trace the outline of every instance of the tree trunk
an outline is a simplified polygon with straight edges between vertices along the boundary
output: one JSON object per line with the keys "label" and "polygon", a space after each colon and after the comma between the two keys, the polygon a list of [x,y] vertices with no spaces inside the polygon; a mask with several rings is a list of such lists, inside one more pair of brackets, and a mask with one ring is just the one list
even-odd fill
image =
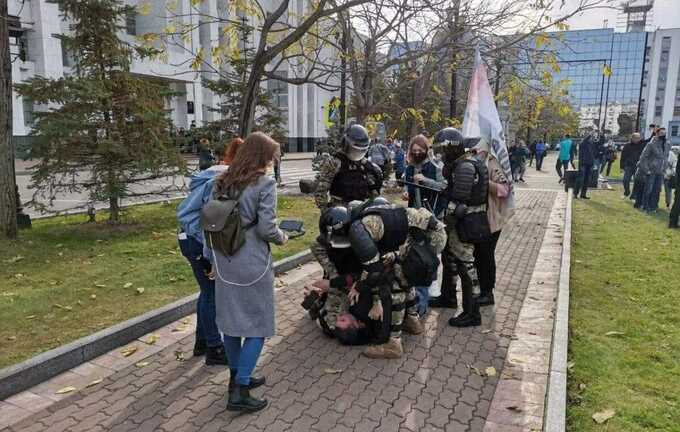
{"label": "tree trunk", "polygon": [[246,91],[243,98],[239,120],[239,136],[244,139],[251,133],[254,125],[254,119],[260,82],[266,66],[257,61],[254,61],[248,80]]}
{"label": "tree trunk", "polygon": [[110,213],[109,218],[109,223],[114,224],[118,224],[120,221],[120,201],[118,196],[112,193],[109,197],[109,209]]}
{"label": "tree trunk", "polygon": [[15,156],[12,140],[12,81],[11,77],[12,67],[9,48],[8,17],[8,2],[3,0],[0,4],[0,229],[4,237],[12,239],[17,237],[17,193],[14,162]]}

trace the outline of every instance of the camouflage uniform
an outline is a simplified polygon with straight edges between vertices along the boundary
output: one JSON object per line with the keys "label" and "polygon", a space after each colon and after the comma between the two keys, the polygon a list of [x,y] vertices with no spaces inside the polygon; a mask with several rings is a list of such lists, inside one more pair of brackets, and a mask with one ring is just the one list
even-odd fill
{"label": "camouflage uniform", "polygon": [[[336,321],[339,315],[349,310],[349,302],[347,297],[347,293],[335,287],[329,287],[326,300],[320,314],[320,318],[325,321],[327,329],[334,330]],[[323,239],[320,236],[311,246],[310,248],[313,255],[324,271],[326,279],[331,280],[339,275],[336,267],[330,259],[328,253],[327,247]]]}
{"label": "camouflage uniform", "polygon": [[[394,278],[389,288],[392,300],[391,321],[391,337],[398,338],[401,334],[401,327],[406,313],[417,319],[416,294],[415,288],[407,280],[400,265],[396,261],[391,268]],[[444,223],[438,222],[435,230],[427,230],[433,215],[425,209],[406,208],[406,213],[409,227],[416,227],[425,231],[430,243],[437,253],[441,252],[447,241]],[[383,237],[384,227],[382,218],[377,215],[367,215],[360,220],[374,241],[378,242]],[[393,262],[396,257],[389,254],[383,257],[377,256],[362,264],[367,265],[377,262],[381,259],[386,259]],[[380,303],[380,286],[372,287],[373,304]],[[402,245],[397,253],[400,256],[404,256],[411,240],[409,236],[406,242]]]}
{"label": "camouflage uniform", "polygon": [[[329,207],[338,205],[346,207],[352,199],[358,199],[363,200],[378,197],[380,189],[379,186],[375,188],[370,189],[368,196],[349,199],[338,196],[331,195],[330,192],[333,181],[342,168],[342,162],[339,157],[333,156],[327,153],[323,153],[319,162],[319,168],[316,177],[316,189],[314,193],[315,203],[319,209],[323,210]],[[371,164],[366,158],[356,162],[350,162],[350,164]]]}

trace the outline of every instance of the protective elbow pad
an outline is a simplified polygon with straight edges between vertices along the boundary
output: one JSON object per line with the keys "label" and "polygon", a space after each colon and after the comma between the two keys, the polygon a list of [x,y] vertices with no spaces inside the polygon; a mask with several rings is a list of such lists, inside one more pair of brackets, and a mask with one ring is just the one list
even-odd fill
{"label": "protective elbow pad", "polygon": [[357,221],[351,224],[349,232],[349,241],[352,249],[361,263],[367,263],[379,257],[379,251],[375,242],[361,221]]}

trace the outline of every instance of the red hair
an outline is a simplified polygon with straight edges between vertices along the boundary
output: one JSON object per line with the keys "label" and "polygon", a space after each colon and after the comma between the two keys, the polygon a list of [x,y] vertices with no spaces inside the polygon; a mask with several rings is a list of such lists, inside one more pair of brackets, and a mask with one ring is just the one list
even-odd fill
{"label": "red hair", "polygon": [[244,142],[244,140],[238,137],[232,139],[230,143],[224,156],[223,161],[226,165],[231,165],[235,158],[238,150],[240,149]]}

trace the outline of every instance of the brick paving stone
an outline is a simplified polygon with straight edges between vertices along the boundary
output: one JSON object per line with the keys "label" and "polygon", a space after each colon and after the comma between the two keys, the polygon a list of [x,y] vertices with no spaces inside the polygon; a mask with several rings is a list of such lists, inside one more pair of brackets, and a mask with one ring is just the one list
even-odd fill
{"label": "brick paving stone", "polygon": [[[39,431],[49,424],[50,430],[65,431],[90,428],[108,431],[153,430],[178,431],[182,430],[303,431],[369,431],[382,430],[481,431],[495,391],[504,381],[477,375],[471,367],[481,370],[493,364],[499,376],[507,365],[508,349],[534,268],[556,192],[518,189],[516,214],[504,230],[497,249],[498,278],[495,307],[483,308],[483,327],[455,330],[446,322],[457,311],[434,309],[425,321],[426,332],[419,336],[404,335],[405,356],[398,360],[372,360],[361,355],[362,347],[344,347],[325,337],[299,306],[305,273],[317,278],[320,272],[314,263],[302,267],[298,282],[292,282],[276,293],[278,335],[266,342],[258,372],[267,376],[267,385],[254,391],[254,395],[267,397],[271,404],[266,410],[247,416],[238,416],[225,411],[228,369],[204,366],[201,360],[190,357],[193,338],[190,331],[183,334],[172,333],[170,328],[163,329],[162,339],[172,340],[144,360],[151,363],[146,368],[124,367],[118,350],[94,360],[76,371],[79,379],[108,367],[117,371],[97,386],[65,396],[61,402],[46,409],[37,408],[31,424],[25,421],[15,425]],[[520,420],[508,417],[508,429],[486,425],[486,431],[512,431]],[[178,362],[173,354],[177,350],[185,352],[186,362]],[[549,315],[549,311],[537,311],[536,320]],[[324,373],[325,368],[341,370],[338,374]],[[537,306],[550,304],[551,299],[546,299]],[[42,385],[42,389],[49,390],[55,386]],[[516,390],[509,384],[503,391]],[[1,432],[20,430],[15,427]]]}

